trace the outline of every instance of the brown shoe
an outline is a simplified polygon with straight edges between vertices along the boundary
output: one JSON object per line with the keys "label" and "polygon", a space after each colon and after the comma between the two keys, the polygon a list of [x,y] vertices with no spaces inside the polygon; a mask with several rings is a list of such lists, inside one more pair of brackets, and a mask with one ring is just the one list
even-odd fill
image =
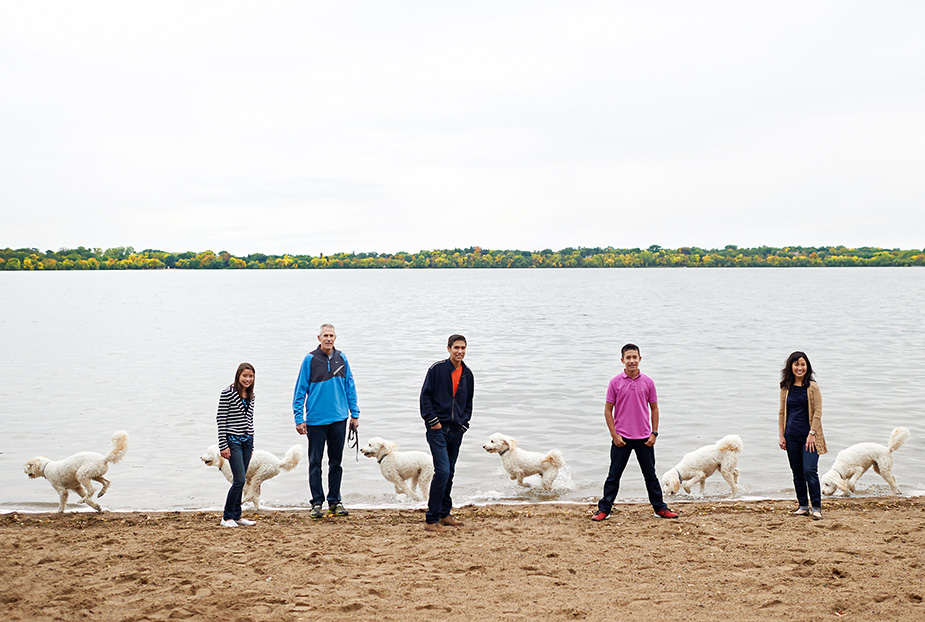
{"label": "brown shoe", "polygon": [[452,516],[448,516],[440,519],[439,523],[446,526],[451,526],[458,527],[463,526],[463,522]]}
{"label": "brown shoe", "polygon": [[441,532],[444,530],[439,523],[425,523],[425,530],[429,532]]}

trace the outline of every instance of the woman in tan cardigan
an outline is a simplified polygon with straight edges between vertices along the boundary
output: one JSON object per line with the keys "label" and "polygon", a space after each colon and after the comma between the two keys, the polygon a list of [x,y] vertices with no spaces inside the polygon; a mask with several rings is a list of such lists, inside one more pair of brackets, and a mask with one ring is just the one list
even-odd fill
{"label": "woman in tan cardigan", "polygon": [[806,353],[797,350],[790,355],[782,371],[780,387],[779,434],[779,447],[787,452],[799,507],[793,514],[799,516],[811,515],[814,520],[821,520],[821,494],[818,467],[819,455],[827,453],[821,423],[822,398],[820,390],[813,377],[812,367]]}

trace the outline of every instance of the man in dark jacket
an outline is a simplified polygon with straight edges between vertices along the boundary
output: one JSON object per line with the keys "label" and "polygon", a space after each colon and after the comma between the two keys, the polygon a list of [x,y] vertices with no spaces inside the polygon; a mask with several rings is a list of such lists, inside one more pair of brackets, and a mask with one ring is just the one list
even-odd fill
{"label": "man in dark jacket", "polygon": [[472,372],[463,362],[465,356],[467,343],[464,336],[455,333],[448,340],[449,359],[434,363],[427,372],[420,396],[420,412],[427,428],[426,436],[434,461],[434,475],[431,483],[425,529],[433,532],[442,531],[442,525],[461,526],[462,522],[451,515],[452,503],[451,492],[454,473],[463,435],[468,428],[472,410],[474,387],[474,378]]}

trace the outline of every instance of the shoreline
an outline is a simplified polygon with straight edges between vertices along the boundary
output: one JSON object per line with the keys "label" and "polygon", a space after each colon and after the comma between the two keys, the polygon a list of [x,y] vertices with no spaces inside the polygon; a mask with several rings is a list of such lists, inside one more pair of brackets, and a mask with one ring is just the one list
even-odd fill
{"label": "shoreline", "polygon": [[[743,495],[733,498],[725,496],[711,496],[701,497],[682,495],[665,497],[668,507],[676,505],[683,507],[690,505],[741,503],[748,504],[796,501],[790,497],[767,497]],[[503,507],[558,506],[581,507],[596,506],[597,498],[568,500],[557,499],[545,500],[516,500],[494,499],[481,502],[470,502],[456,507],[476,508],[497,506]],[[222,512],[222,505],[204,507],[157,509],[145,508],[123,509],[111,509],[103,506],[103,514],[161,514],[174,513],[189,514]],[[834,496],[822,498],[823,510],[830,504],[841,501],[873,501],[903,499],[925,499],[925,492],[916,490],[897,497],[887,491],[880,495],[870,494],[856,494],[850,497]],[[397,503],[376,505],[357,503],[347,503],[348,510],[371,512],[381,511],[412,512],[426,509],[426,502],[417,502],[417,505]],[[308,512],[311,508],[310,504],[294,506],[275,506],[263,504],[259,513],[288,512]],[[41,514],[57,515],[52,509],[0,508],[0,517],[10,514],[36,515]],[[99,514],[84,504],[69,502],[64,514]],[[622,499],[618,498],[613,507],[647,505],[645,498]],[[251,503],[244,503],[243,508],[244,513],[255,512]],[[49,508],[57,507],[57,503],[46,503]]]}
{"label": "shoreline", "polygon": [[648,504],[619,503],[608,521],[590,522],[592,504],[535,504],[464,506],[454,512],[466,525],[430,535],[423,528],[423,509],[352,510],[348,518],[309,519],[307,510],[245,510],[244,516],[257,519],[257,527],[219,528],[220,512],[12,513],[0,515],[0,580],[3,586],[0,608],[5,620],[74,620],[92,617],[100,622],[222,618],[245,621],[306,620],[322,615],[387,620],[600,620],[650,618],[713,620],[731,615],[744,619],[782,620],[831,618],[925,620],[925,498],[866,497],[827,500],[822,522],[791,516],[795,501],[707,500],[678,504],[680,520],[655,519]]}

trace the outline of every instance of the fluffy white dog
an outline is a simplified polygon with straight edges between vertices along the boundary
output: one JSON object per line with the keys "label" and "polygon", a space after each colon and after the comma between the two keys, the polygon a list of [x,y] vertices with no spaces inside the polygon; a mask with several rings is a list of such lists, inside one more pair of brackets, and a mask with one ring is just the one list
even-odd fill
{"label": "fluffy white dog", "polygon": [[[397,452],[397,443],[377,437],[369,438],[368,445],[360,450],[367,457],[376,458],[379,464],[380,470],[384,478],[393,484],[397,494],[404,494],[417,500],[422,500],[428,493],[431,481],[434,473],[434,469],[431,455],[420,451]],[[415,488],[422,494],[415,493]]]}
{"label": "fluffy white dog", "polygon": [[[245,477],[245,484],[242,494],[242,502],[252,502],[255,508],[259,510],[261,490],[261,483],[278,475],[281,471],[290,471],[299,464],[303,453],[302,445],[294,445],[287,450],[282,460],[270,452],[259,450],[254,450],[251,457]],[[233,481],[233,474],[229,461],[221,457],[217,444],[213,444],[200,458],[207,466],[217,466],[229,483]]]}
{"label": "fluffy white dog", "polygon": [[736,496],[739,473],[737,468],[739,455],[743,449],[743,444],[739,435],[727,435],[714,444],[705,446],[684,455],[680,463],[662,475],[661,482],[663,494],[668,495],[676,494],[681,487],[689,494],[693,485],[700,483],[700,495],[704,494],[706,480],[718,470],[730,487],[732,496]]}
{"label": "fluffy white dog", "polygon": [[832,495],[838,490],[848,497],[855,489],[856,482],[871,467],[887,482],[895,495],[900,495],[901,492],[892,473],[893,461],[892,453],[903,445],[911,435],[906,427],[897,427],[891,432],[888,447],[871,442],[855,444],[839,452],[831,469],[823,475],[820,481],[823,495]]}
{"label": "fluffy white dog", "polygon": [[559,450],[554,449],[545,454],[523,450],[517,447],[517,440],[500,433],[496,433],[491,435],[487,443],[483,444],[483,449],[490,453],[496,453],[501,457],[502,465],[509,474],[511,480],[516,480],[521,486],[530,487],[524,482],[524,478],[533,475],[540,475],[543,489],[550,490],[561,468],[566,465],[563,456]]}
{"label": "fluffy white dog", "polygon": [[80,452],[58,461],[52,461],[45,457],[34,457],[25,464],[24,472],[31,478],[45,477],[59,494],[59,513],[64,512],[70,489],[81,496],[81,500],[98,512],[102,512],[102,507],[92,499],[95,493],[90,480],[103,484],[97,496],[102,497],[110,487],[110,481],[103,477],[107,472],[109,464],[120,462],[128,448],[128,434],[121,430],[114,433],[111,439],[113,448],[106,456],[93,452]]}

